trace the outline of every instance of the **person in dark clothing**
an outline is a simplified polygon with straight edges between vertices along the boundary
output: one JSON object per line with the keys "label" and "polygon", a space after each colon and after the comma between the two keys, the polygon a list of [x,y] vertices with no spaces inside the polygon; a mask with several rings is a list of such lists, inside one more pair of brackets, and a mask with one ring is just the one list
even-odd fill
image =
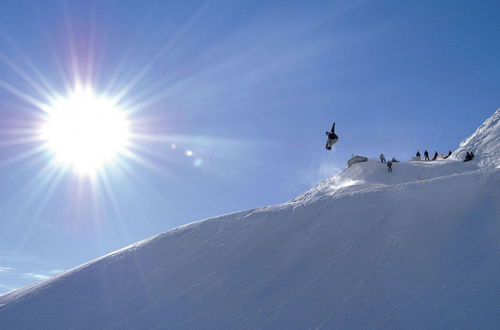
{"label": "person in dark clothing", "polygon": [[452,152],[450,149],[449,152],[444,158],[443,156],[443,159],[447,159],[450,155],[451,157]]}
{"label": "person in dark clothing", "polygon": [[326,134],[328,137],[328,139],[325,147],[327,150],[331,150],[333,145],[334,144],[338,141],[338,137],[335,133],[335,121],[333,124],[330,132],[326,132]]}
{"label": "person in dark clothing", "polygon": [[330,131],[328,132],[326,132],[326,136],[327,134],[329,139],[334,139],[339,137],[335,134],[335,127],[336,123],[334,122]]}
{"label": "person in dark clothing", "polygon": [[417,151],[416,156],[416,160],[421,160],[421,155],[419,151]]}
{"label": "person in dark clothing", "polygon": [[390,173],[392,173],[392,163],[390,160],[388,163],[387,161],[388,171]]}
{"label": "person in dark clothing", "polygon": [[430,159],[429,158],[429,154],[427,150],[425,150],[424,153],[425,161],[429,161]]}
{"label": "person in dark clothing", "polygon": [[380,160],[382,163],[386,163],[386,160],[384,154],[382,154],[384,153],[380,154]]}
{"label": "person in dark clothing", "polygon": [[466,162],[471,160],[475,157],[474,156],[473,152],[467,152],[464,162]]}
{"label": "person in dark clothing", "polygon": [[399,162],[393,155],[393,157],[391,161],[392,163]]}
{"label": "person in dark clothing", "polygon": [[432,160],[433,161],[437,160],[438,154],[436,150]]}

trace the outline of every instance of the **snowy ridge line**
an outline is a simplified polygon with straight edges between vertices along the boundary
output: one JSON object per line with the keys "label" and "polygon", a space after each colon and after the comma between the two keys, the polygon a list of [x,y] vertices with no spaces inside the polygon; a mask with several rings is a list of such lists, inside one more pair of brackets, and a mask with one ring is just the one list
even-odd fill
{"label": "snowy ridge line", "polygon": [[296,197],[289,201],[290,203],[304,202],[313,198],[319,197],[324,195],[329,196],[334,196],[339,194],[386,186],[394,186],[398,184],[412,182],[427,181],[434,178],[455,174],[467,173],[467,172],[480,169],[479,162],[475,161],[466,163],[454,160],[440,160],[432,162],[416,161],[402,162],[398,163],[393,173],[387,173],[386,166],[378,161],[371,159],[367,162],[359,163],[343,170],[338,174],[331,178],[324,180],[315,187]]}
{"label": "snowy ridge line", "polygon": [[235,217],[242,218],[247,216],[246,214],[258,209],[262,208],[264,207],[259,207],[255,208],[241,211],[237,211],[232,213],[228,213],[221,215],[206,218],[194,221],[174,228],[156,236],[165,236],[170,234],[181,233],[183,230],[195,228],[197,225],[201,225],[203,223],[214,221],[220,221],[224,218],[230,218]]}
{"label": "snowy ridge line", "polygon": [[482,175],[487,175],[500,170],[495,168],[487,171],[479,169],[460,173],[455,173],[438,177],[408,182],[389,185],[379,185],[363,188],[356,190],[343,191],[342,188],[336,190],[331,194],[325,194],[321,196],[315,197],[305,200],[293,200],[285,204],[289,204],[293,205],[296,204],[300,205],[305,204],[311,204],[325,199],[351,197],[358,194],[362,194],[380,192],[394,189],[397,190],[407,186],[418,185],[425,185],[439,181],[442,181],[463,176],[468,176],[477,174]]}
{"label": "snowy ridge line", "polygon": [[[129,253],[153,241],[159,240],[182,233],[187,230],[191,230],[196,228],[200,225],[214,221],[223,221],[223,218],[240,218],[237,216],[245,214],[244,218],[252,213],[255,210],[267,208],[266,206],[261,208],[256,208],[207,218],[198,220],[179,226],[158,234],[152,236],[119,249],[113,251],[97,258],[93,259],[50,278],[16,290],[0,294],[0,301],[8,296],[16,300],[15,296],[28,295],[32,290],[51,285],[49,284],[79,271],[82,271],[87,268],[110,258],[120,255],[120,259],[127,253]],[[0,303],[0,310],[4,305]]]}
{"label": "snowy ridge line", "polygon": [[[363,194],[394,189],[398,190],[408,186],[417,185],[425,185],[437,182],[460,177],[462,176],[479,175],[489,175],[499,170],[495,168],[489,169],[481,169],[479,168],[457,173],[453,173],[440,176],[422,179],[417,179],[412,181],[392,184],[373,184],[367,187],[360,188],[355,190],[347,190],[343,187],[335,190],[331,193],[326,194],[316,197],[312,197],[308,199],[297,199],[304,195],[301,195],[287,202],[280,204],[257,208],[247,211],[248,213],[243,217],[248,217],[259,213],[279,211],[290,206],[294,208],[302,205],[311,204],[325,199],[351,197],[357,194]],[[328,183],[332,178],[323,180]],[[322,188],[329,185],[324,184]],[[198,222],[203,222],[206,220],[202,220]],[[189,226],[189,224],[184,226]]]}
{"label": "snowy ridge line", "polygon": [[[247,218],[259,213],[274,212],[290,207],[294,208],[301,205],[310,204],[331,198],[339,198],[351,197],[357,194],[375,193],[379,191],[386,191],[390,189],[400,189],[407,186],[423,184],[427,184],[456,177],[483,173],[487,169],[475,169],[467,171],[440,176],[427,179],[394,184],[376,184],[366,187],[354,190],[346,190],[342,187],[335,190],[331,193],[316,197],[313,197],[303,200],[298,199],[305,194],[300,195],[292,200],[281,204],[266,206],[207,218],[188,223],[119,249],[97,258],[57,275],[50,279],[20,289],[13,292],[4,293],[0,298],[11,293],[13,298],[15,293],[20,295],[27,294],[35,288],[48,285],[53,282],[63,277],[68,276],[77,271],[82,270],[103,260],[121,254],[130,252],[152,241],[165,238],[165,237],[182,233],[186,230],[191,230],[201,225],[216,221],[222,224],[227,217],[226,223],[236,218]],[[321,183],[317,185],[323,188],[327,188],[334,179],[341,176],[349,169],[345,169],[333,178],[326,179]],[[495,171],[498,169],[491,169],[486,172]]]}
{"label": "snowy ridge line", "polygon": [[[470,229],[480,227],[487,234],[494,223],[490,211],[499,195],[492,188],[498,179],[497,170],[468,171],[461,180],[456,180],[456,173],[426,181],[424,186],[408,182],[336,197],[324,196],[313,203],[289,203],[255,209],[207,219],[183,226],[132,245],[126,250],[101,260],[49,285],[42,285],[20,299],[4,299],[5,306],[0,308],[0,327],[13,328],[22,313],[33,315],[32,329],[43,322],[47,308],[52,312],[48,328],[154,328],[154,324],[166,324],[173,328],[193,329],[250,328],[324,329],[343,328],[362,328],[363,324],[373,328],[408,328],[419,316],[428,313],[427,306],[437,299],[440,306],[447,306],[448,314],[434,314],[416,324],[426,329],[432,324],[438,328],[455,327],[461,323],[472,329],[496,320],[494,314],[484,312],[488,293],[499,285],[492,282],[491,265],[497,254],[486,245],[490,240]],[[461,302],[470,297],[468,272],[461,271],[465,261],[468,268],[482,271],[472,279],[482,303],[474,301],[464,308]],[[458,197],[445,196],[444,191],[464,185],[469,188],[458,192]],[[475,255],[481,252],[486,249],[486,264],[480,262],[485,257],[471,259],[469,249]],[[112,313],[106,314],[106,300],[109,296],[113,298]],[[98,274],[104,274],[118,283],[109,284]],[[102,293],[99,280],[110,286]],[[485,205],[476,204],[488,196],[491,200]],[[471,209],[462,202],[470,200],[476,207]],[[458,313],[463,313],[470,321],[463,323]],[[458,210],[448,206],[449,201],[458,204]],[[142,301],[146,291],[152,302]],[[57,302],[53,307],[45,305],[47,301]],[[388,203],[380,213],[380,202]],[[430,267],[439,269],[432,272],[424,271]],[[468,217],[469,210],[474,212],[475,218]],[[422,213],[411,213],[416,206]],[[317,293],[327,290],[318,300]],[[475,185],[477,181],[488,186]]]}
{"label": "snowy ridge line", "polygon": [[[157,239],[165,233],[161,233],[148,238],[143,240],[129,245],[84,263],[80,265],[56,275],[48,279],[13,291],[0,294],[0,300],[7,297],[7,296],[15,298],[16,296],[27,295],[32,291],[40,287],[49,286],[53,282],[55,282],[64,277],[69,276],[75,272],[83,270],[88,267],[111,257],[122,254],[135,249],[156,239]],[[0,304],[0,308],[4,305]]]}
{"label": "snowy ridge line", "polygon": [[[77,271],[81,271],[90,266],[97,264],[110,257],[121,255],[132,251],[152,241],[181,233],[185,231],[194,229],[201,225],[216,221],[220,224],[231,221],[235,218],[247,218],[260,213],[275,212],[286,208],[309,204],[332,198],[338,199],[348,197],[359,194],[375,193],[381,191],[386,191],[392,189],[400,189],[407,186],[425,184],[441,181],[461,176],[465,176],[477,174],[487,174],[484,172],[494,172],[498,169],[493,169],[485,171],[487,169],[476,169],[458,173],[454,173],[422,180],[416,180],[404,183],[390,184],[379,184],[355,190],[346,190],[342,187],[335,190],[331,193],[316,197],[312,197],[305,200],[298,199],[307,193],[303,194],[290,201],[280,204],[256,208],[222,215],[199,220],[177,227],[114,251],[57,275],[50,279],[20,289],[0,296],[2,298],[7,295],[14,299],[17,296],[28,295],[33,290],[43,286],[50,286],[50,284]],[[327,189],[335,179],[342,176],[348,169],[345,169],[335,177],[327,179],[317,185]]]}
{"label": "snowy ridge line", "polygon": [[481,125],[473,134],[462,141],[459,145],[459,147],[463,147],[470,143],[471,142],[491,127],[493,127],[498,123],[500,122],[500,108],[495,111],[495,113],[484,122]]}
{"label": "snowy ridge line", "polygon": [[[447,175],[425,179],[418,180],[403,183],[399,183],[390,185],[379,185],[371,187],[364,188],[359,190],[349,191],[345,192],[340,189],[334,192],[333,196],[339,195],[340,196],[345,194],[351,196],[358,193],[364,193],[372,191],[374,192],[386,189],[392,187],[396,189],[409,185],[425,184],[436,181],[443,180],[454,177],[465,176],[480,173],[486,174],[484,170],[476,169],[478,170],[472,170],[465,172],[459,173],[455,173]],[[490,171],[494,171],[497,169],[493,169]]]}

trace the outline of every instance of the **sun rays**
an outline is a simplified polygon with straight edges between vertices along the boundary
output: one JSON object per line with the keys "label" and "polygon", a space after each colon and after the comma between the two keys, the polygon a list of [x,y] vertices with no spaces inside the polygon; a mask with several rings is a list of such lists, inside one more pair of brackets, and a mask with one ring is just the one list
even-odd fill
{"label": "sun rays", "polygon": [[[60,92],[40,81],[27,64],[23,70],[18,64],[15,70],[24,84],[0,81],[0,88],[12,95],[18,106],[5,108],[0,125],[0,150],[2,154],[0,169],[8,167],[14,171],[24,171],[29,168],[31,177],[12,198],[23,203],[31,211],[27,234],[42,217],[44,212],[54,201],[53,197],[64,191],[73,192],[57,203],[63,209],[68,207],[67,203],[73,207],[71,215],[73,226],[82,220],[79,215],[87,218],[88,225],[100,226],[103,216],[103,203],[107,203],[106,208],[119,217],[124,201],[117,196],[124,187],[134,191],[133,184],[143,184],[137,171],[139,167],[163,179],[172,180],[175,175],[169,165],[186,163],[194,168],[201,166],[202,161],[192,155],[201,155],[196,147],[195,136],[189,135],[181,140],[162,128],[148,129],[150,125],[154,125],[156,119],[143,117],[142,108],[133,105],[125,93],[117,93],[118,97],[98,90],[89,82],[74,81],[71,86],[65,86]],[[170,147],[172,143],[178,143],[179,149],[174,151]],[[13,61],[2,61],[7,67]],[[127,228],[121,228],[125,236]],[[23,245],[25,240],[20,240],[18,244]],[[77,77],[81,74],[68,74]]]}
{"label": "sun rays", "polygon": [[[162,141],[163,135],[159,138],[155,133],[133,132],[134,122],[130,115],[140,111],[148,103],[144,98],[148,93],[138,98],[139,92],[133,90],[138,83],[142,83],[146,74],[153,70],[156,62],[174,46],[180,38],[203,13],[207,6],[206,2],[199,10],[194,12],[192,16],[169,42],[160,46],[149,62],[137,67],[132,75],[123,74],[123,69],[130,66],[129,55],[133,48],[133,43],[105,82],[99,75],[98,68],[99,52],[94,17],[88,22],[89,34],[87,40],[82,42],[76,32],[70,19],[69,7],[64,6],[65,38],[63,52],[47,37],[48,32],[46,26],[39,27],[46,37],[46,47],[49,51],[55,70],[55,76],[48,76],[38,67],[32,56],[24,51],[8,34],[0,31],[0,40],[11,50],[0,52],[0,63],[17,76],[15,81],[0,78],[0,88],[21,101],[24,108],[30,108],[29,112],[30,118],[21,125],[14,126],[4,119],[0,126],[0,148],[18,148],[16,152],[0,159],[0,166],[6,166],[39,158],[45,159],[49,156],[51,164],[66,174],[72,170],[95,181],[98,176],[105,176],[110,167],[114,170],[120,170],[119,162],[129,161],[159,169],[158,165],[143,156],[141,141]],[[30,126],[28,130],[24,126]]]}
{"label": "sun rays", "polygon": [[[0,77],[0,90],[10,95],[9,101],[16,106],[0,104],[2,115],[0,126],[0,169],[15,176],[28,177],[12,198],[23,204],[26,209],[37,211],[29,216],[32,224],[45,217],[44,210],[54,206],[61,210],[69,204],[75,213],[67,217],[76,223],[78,212],[89,223],[102,221],[102,209],[113,209],[113,215],[118,215],[133,193],[158,191],[157,182],[181,182],[194,171],[215,177],[228,176],[215,163],[227,167],[233,167],[243,144],[248,146],[249,141],[239,142],[237,137],[215,137],[207,134],[205,124],[193,118],[201,111],[208,111],[208,101],[221,95],[208,93],[202,88],[210,88],[203,76],[217,70],[225,61],[216,61],[205,67],[205,61],[187,70],[185,62],[175,63],[170,56],[173,50],[182,46],[192,27],[204,14],[209,5],[209,0],[190,15],[182,25],[151,50],[146,58],[135,54],[138,36],[130,41],[129,48],[123,46],[111,62],[106,62],[105,36],[94,32],[100,22],[89,22],[92,31],[74,29],[72,20],[63,20],[61,31],[49,31],[50,27],[42,24],[40,31],[44,36],[43,51],[37,58],[15,39],[0,30],[0,45],[5,46],[0,53],[0,68],[11,73]],[[180,97],[197,104],[186,106],[175,100]],[[193,119],[193,126],[186,126],[188,119]],[[166,74],[158,76],[159,68]],[[155,180],[144,180],[151,175]]]}

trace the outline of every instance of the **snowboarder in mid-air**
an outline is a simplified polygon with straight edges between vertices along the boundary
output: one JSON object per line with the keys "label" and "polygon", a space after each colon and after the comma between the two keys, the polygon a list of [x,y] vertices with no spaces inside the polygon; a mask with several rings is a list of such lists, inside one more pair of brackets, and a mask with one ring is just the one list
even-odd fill
{"label": "snowboarder in mid-air", "polygon": [[327,150],[331,150],[333,145],[334,144],[338,141],[338,137],[335,133],[335,121],[332,126],[331,131],[325,133],[328,137],[328,139],[325,147]]}

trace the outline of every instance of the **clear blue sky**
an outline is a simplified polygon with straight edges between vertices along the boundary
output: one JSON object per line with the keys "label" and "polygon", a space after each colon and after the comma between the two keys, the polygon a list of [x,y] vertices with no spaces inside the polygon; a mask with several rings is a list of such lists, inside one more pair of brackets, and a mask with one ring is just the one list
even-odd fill
{"label": "clear blue sky", "polygon": [[[500,106],[500,46],[499,1],[164,1],[117,1],[3,0],[0,5],[0,293],[50,276],[137,241],[192,221],[235,211],[287,201],[342,168],[352,153],[374,157],[381,153],[406,160],[418,150],[445,152],[454,148]],[[71,172],[61,173],[33,137],[42,112],[31,101],[44,102],[44,90],[63,96],[79,77],[91,83],[96,93],[115,95],[124,91],[120,104],[134,110],[128,115],[134,131],[148,138],[133,141],[135,159],[120,159],[121,169],[109,168],[102,174],[107,180],[94,183]],[[325,132],[331,125],[335,120],[340,140],[332,152],[324,151]]]}

